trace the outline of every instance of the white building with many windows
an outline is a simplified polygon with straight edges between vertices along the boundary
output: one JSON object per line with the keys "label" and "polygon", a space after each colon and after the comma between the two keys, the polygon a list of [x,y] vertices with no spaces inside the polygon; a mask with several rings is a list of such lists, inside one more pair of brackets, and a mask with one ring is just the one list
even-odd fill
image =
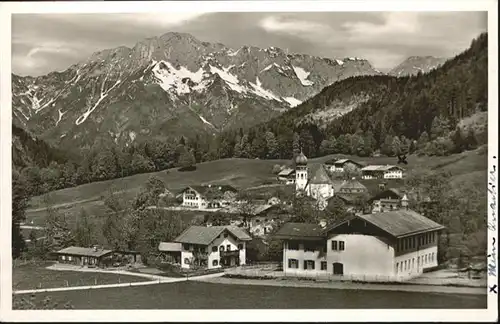
{"label": "white building with many windows", "polygon": [[220,208],[228,206],[233,201],[234,201],[237,194],[237,190],[234,187],[226,185],[214,185],[211,184],[207,185],[189,186],[182,191],[182,202],[181,206],[185,207],[201,209]]}
{"label": "white building with many windows", "polygon": [[398,166],[390,165],[370,165],[361,169],[362,179],[402,179],[404,175],[403,174],[404,169]]}
{"label": "white building with many windows", "polygon": [[[246,243],[251,240],[249,234],[242,229],[235,226],[213,226],[209,227],[199,226],[191,226],[182,233],[172,242],[177,244],[170,244],[178,249],[181,268],[191,268],[195,266],[210,269],[224,267],[229,267],[242,265],[246,263]],[[162,251],[162,247],[168,245],[162,242],[158,248]],[[169,252],[164,248],[168,253],[174,253],[171,248]]]}
{"label": "white building with many windows", "polygon": [[275,237],[284,240],[283,251],[283,271],[292,275],[303,276],[319,275],[332,276],[343,276],[355,280],[381,280],[394,281],[405,280],[420,275],[424,269],[436,267],[438,263],[437,259],[438,247],[438,233],[445,227],[413,211],[405,209],[371,214],[358,215],[339,224],[323,229],[317,224],[287,223],[276,233]]}

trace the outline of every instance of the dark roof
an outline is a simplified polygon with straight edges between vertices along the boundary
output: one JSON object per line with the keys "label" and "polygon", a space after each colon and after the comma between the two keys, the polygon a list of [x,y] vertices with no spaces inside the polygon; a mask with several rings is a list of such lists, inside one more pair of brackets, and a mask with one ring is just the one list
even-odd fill
{"label": "dark roof", "polygon": [[309,179],[308,184],[332,184],[332,180],[328,174],[328,173],[322,164],[319,164],[314,167],[312,171],[313,176]]}
{"label": "dark roof", "polygon": [[96,250],[93,248],[71,246],[66,248],[65,248],[55,252],[53,253],[59,254],[72,255],[83,256],[100,257],[104,256],[113,252],[114,251],[110,250],[99,248]]}
{"label": "dark roof", "polygon": [[360,189],[367,190],[366,186],[356,180],[349,180],[342,184],[340,189],[344,188],[351,189]]}
{"label": "dark roof", "polygon": [[274,235],[275,238],[280,239],[319,239],[324,237],[323,235],[321,226],[317,224],[305,223],[285,223]]}
{"label": "dark roof", "polygon": [[333,158],[332,159],[325,161],[324,164],[328,165],[332,165],[336,163],[335,162],[339,159]]}
{"label": "dark roof", "polygon": [[418,233],[421,232],[427,232],[433,230],[443,229],[443,226],[412,210],[401,209],[399,210],[377,213],[358,215],[357,217],[361,218],[385,231],[395,237],[400,237]]}
{"label": "dark roof", "polygon": [[284,169],[278,173],[278,176],[288,176],[295,172],[295,170],[290,168],[286,168]]}
{"label": "dark roof", "polygon": [[201,226],[191,226],[178,236],[173,242],[194,244],[207,245],[211,243],[221,234],[226,230],[235,236],[240,240],[251,240],[251,237],[243,230],[235,226],[213,226],[209,227]]}
{"label": "dark roof", "polygon": [[369,199],[369,202],[372,202],[379,199],[389,197],[393,197],[396,199],[401,199],[404,195],[404,194],[401,190],[394,188],[390,188],[380,192]]}
{"label": "dark roof", "polygon": [[358,193],[346,194],[340,193],[342,194],[337,194],[329,199],[329,200],[333,198],[333,197],[337,197],[348,203],[354,203],[358,197],[362,197],[363,195],[363,193]]}

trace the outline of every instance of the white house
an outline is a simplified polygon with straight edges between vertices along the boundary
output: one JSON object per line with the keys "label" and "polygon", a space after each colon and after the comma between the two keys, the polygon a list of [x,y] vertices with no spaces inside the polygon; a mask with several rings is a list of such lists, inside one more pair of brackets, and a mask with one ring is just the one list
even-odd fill
{"label": "white house", "polygon": [[390,165],[370,165],[361,169],[362,179],[403,179],[403,168],[398,166]]}
{"label": "white house", "polygon": [[234,187],[226,185],[216,185],[208,184],[210,185],[194,186],[189,186],[182,191],[182,202],[181,206],[201,209],[216,208],[221,208],[229,205],[231,201],[234,201],[237,191]]}
{"label": "white house", "polygon": [[358,170],[362,168],[362,165],[350,159],[331,159],[333,160],[326,161],[325,164],[329,171],[333,173],[335,173],[333,172],[339,173],[347,171],[354,171]]}
{"label": "white house", "polygon": [[[210,269],[224,267],[238,266],[246,263],[246,243],[252,239],[243,229],[233,226],[213,226],[209,227],[199,226],[191,226],[178,236],[172,243],[180,243],[180,264],[182,268],[190,268],[194,265]],[[160,243],[159,249],[163,248],[164,243]]]}
{"label": "white house", "polygon": [[437,267],[438,239],[438,233],[445,227],[411,210],[403,209],[389,212],[359,215],[343,222],[324,229],[315,224],[287,223],[276,233],[276,238],[284,240],[283,253],[283,272],[299,276],[317,275],[346,276],[354,280],[385,280],[389,281],[404,280],[420,275],[424,269]]}
{"label": "white house", "polygon": [[371,206],[372,210],[371,209],[372,213],[388,211],[394,210],[402,208],[406,208],[408,205],[408,199],[406,195],[399,190],[394,188],[390,188],[377,194],[368,200],[368,202]]}
{"label": "white house", "polygon": [[295,170],[290,168],[285,168],[278,173],[278,180],[286,184],[294,184],[296,175],[295,174]]}

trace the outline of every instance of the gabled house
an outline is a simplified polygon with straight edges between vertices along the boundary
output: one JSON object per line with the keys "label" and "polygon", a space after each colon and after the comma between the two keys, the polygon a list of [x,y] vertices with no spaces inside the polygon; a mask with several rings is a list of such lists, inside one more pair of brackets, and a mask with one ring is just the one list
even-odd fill
{"label": "gabled house", "polygon": [[180,263],[182,268],[202,267],[210,269],[214,268],[227,267],[242,265],[246,263],[246,243],[252,240],[250,236],[244,229],[233,226],[214,226],[210,227],[198,226],[191,226],[178,236],[172,243],[181,243],[180,256]]}
{"label": "gabled house", "polygon": [[326,160],[325,164],[329,171],[333,173],[337,172],[338,173],[348,171],[356,171],[361,169],[362,168],[361,164],[350,159],[332,159],[327,161]]}
{"label": "gabled house", "polygon": [[291,168],[285,168],[278,173],[277,178],[278,176],[278,181],[282,182],[286,184],[294,184],[295,182],[295,170]]}
{"label": "gabled house", "polygon": [[345,221],[323,229],[319,225],[309,224],[289,223],[280,228],[274,237],[283,240],[283,271],[298,276],[318,275],[333,276],[344,276],[354,280],[362,280],[369,281],[382,279],[388,281],[405,280],[420,275],[425,269],[437,267],[438,241],[439,232],[445,227],[413,211],[404,209],[395,211],[371,214],[356,215]]}
{"label": "gabled house", "polygon": [[381,212],[395,210],[408,207],[408,198],[400,189],[390,188],[375,195],[368,200],[368,204],[371,205],[371,209],[372,213],[376,213]]}
{"label": "gabled house", "polygon": [[403,168],[398,166],[390,165],[370,165],[361,169],[362,179],[403,179]]}
{"label": "gabled house", "polygon": [[218,185],[210,184],[208,185],[204,185],[190,186],[182,190],[182,202],[181,206],[202,209],[221,208],[227,206],[236,199],[237,193],[238,192],[234,187],[227,185]]}

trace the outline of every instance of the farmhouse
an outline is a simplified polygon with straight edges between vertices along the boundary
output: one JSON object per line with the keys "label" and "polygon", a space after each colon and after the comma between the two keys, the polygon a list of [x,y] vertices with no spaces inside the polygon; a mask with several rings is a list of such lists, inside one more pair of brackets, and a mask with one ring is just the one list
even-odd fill
{"label": "farmhouse", "polygon": [[[210,227],[198,226],[191,226],[178,236],[172,243],[180,243],[180,263],[182,268],[186,268],[201,267],[209,269],[242,265],[246,263],[246,242],[250,241],[251,237],[242,229],[234,226],[214,226]],[[175,249],[175,245],[167,246],[160,244],[159,248],[168,249]],[[171,253],[176,251],[167,251]]]}
{"label": "farmhouse", "polygon": [[399,190],[394,188],[390,188],[377,194],[368,200],[368,202],[372,208],[372,213],[381,212],[399,209],[402,207],[408,207],[408,199],[406,195]]}
{"label": "farmhouse", "polygon": [[403,169],[400,167],[392,165],[370,165],[361,169],[362,179],[403,179]]}
{"label": "farmhouse", "polygon": [[361,164],[350,159],[332,159],[330,160],[325,162],[325,164],[329,171],[333,173],[334,172],[356,171],[362,168]]}
{"label": "farmhouse", "polygon": [[190,186],[182,190],[182,202],[181,206],[201,209],[220,208],[229,205],[236,197],[237,191],[234,187],[226,185],[216,185],[208,184],[210,185]]}
{"label": "farmhouse", "polygon": [[278,173],[278,181],[280,181],[286,184],[294,184],[295,182],[295,170],[290,168],[286,168],[284,169]]}
{"label": "farmhouse", "polygon": [[58,262],[61,263],[77,265],[82,266],[92,266],[103,267],[105,264],[104,260],[111,257],[114,251],[96,247],[91,248],[71,246],[58,251],[53,252],[58,258]]}
{"label": "farmhouse", "polygon": [[437,266],[438,236],[443,226],[411,210],[398,210],[388,212],[369,214],[357,215],[343,222],[324,229],[315,224],[287,223],[276,233],[275,238],[284,240],[283,249],[283,271],[292,275],[304,276],[313,275],[347,276],[354,280],[405,280],[419,275],[426,269]]}

